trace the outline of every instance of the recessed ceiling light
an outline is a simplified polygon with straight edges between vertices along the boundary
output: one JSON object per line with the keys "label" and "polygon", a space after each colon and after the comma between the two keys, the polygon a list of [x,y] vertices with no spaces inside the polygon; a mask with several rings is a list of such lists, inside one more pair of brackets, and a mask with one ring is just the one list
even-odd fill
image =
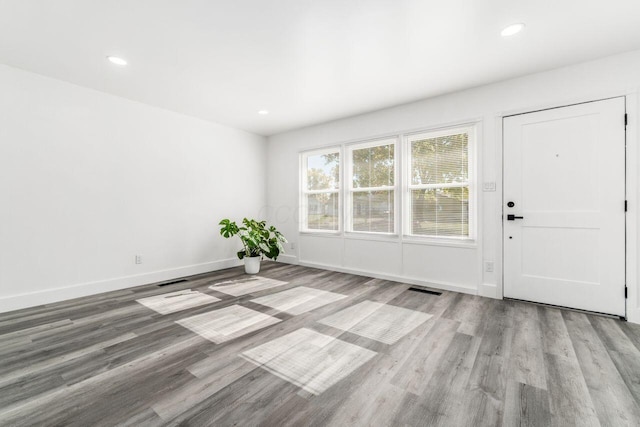
{"label": "recessed ceiling light", "polygon": [[262,115],[266,115],[270,113],[269,112],[268,110],[260,110],[259,109],[258,114]]}
{"label": "recessed ceiling light", "polygon": [[504,28],[501,32],[501,36],[506,37],[514,35],[520,32],[525,26],[525,24],[521,23],[516,23],[508,26]]}
{"label": "recessed ceiling light", "polygon": [[119,57],[113,56],[107,56],[107,59],[112,63],[118,65],[123,66],[127,65],[127,61]]}

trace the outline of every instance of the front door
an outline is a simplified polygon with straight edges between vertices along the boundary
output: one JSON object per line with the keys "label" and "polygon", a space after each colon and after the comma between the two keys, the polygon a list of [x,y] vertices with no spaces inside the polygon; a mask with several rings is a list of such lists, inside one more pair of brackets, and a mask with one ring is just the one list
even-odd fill
{"label": "front door", "polygon": [[503,202],[504,264],[504,297],[513,298],[617,315],[625,315],[625,98],[621,97],[611,99],[517,115],[504,118],[504,198]]}

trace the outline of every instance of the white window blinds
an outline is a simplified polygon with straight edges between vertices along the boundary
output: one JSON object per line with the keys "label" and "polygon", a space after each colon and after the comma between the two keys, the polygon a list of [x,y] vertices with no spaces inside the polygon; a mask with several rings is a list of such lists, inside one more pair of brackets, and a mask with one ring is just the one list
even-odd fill
{"label": "white window blinds", "polygon": [[409,227],[411,235],[469,238],[469,129],[453,129],[445,132],[437,132],[414,135],[408,138],[410,174],[409,182],[410,204],[409,211],[410,223]]}

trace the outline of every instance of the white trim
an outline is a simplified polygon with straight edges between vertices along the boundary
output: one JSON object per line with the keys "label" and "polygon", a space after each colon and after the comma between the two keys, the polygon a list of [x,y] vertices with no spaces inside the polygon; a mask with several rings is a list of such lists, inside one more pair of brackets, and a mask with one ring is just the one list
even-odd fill
{"label": "white trim", "polygon": [[385,145],[389,145],[396,144],[398,140],[397,134],[383,138],[372,138],[362,139],[350,142],[344,143],[344,144],[350,154],[354,150],[355,150],[373,147]]}
{"label": "white trim", "polygon": [[[496,164],[501,168],[496,178],[496,203],[498,215],[502,216],[504,207],[503,193],[504,179],[503,175],[504,167],[503,150],[504,144],[503,125],[505,117],[539,111],[566,107],[579,104],[600,101],[620,97],[625,97],[625,104],[628,121],[626,132],[627,149],[626,154],[626,195],[628,203],[628,209],[626,219],[626,279],[628,291],[628,298],[626,302],[626,308],[627,320],[632,323],[640,324],[640,285],[638,281],[640,264],[638,262],[640,242],[640,236],[638,228],[640,217],[639,213],[640,205],[640,134],[638,130],[638,121],[640,117],[640,88],[633,88],[624,90],[614,91],[569,99],[561,102],[556,102],[538,105],[534,107],[525,107],[503,111],[495,113],[496,147]],[[502,299],[504,294],[504,254],[503,221],[500,219],[499,233],[496,233],[497,245],[500,251],[495,261],[495,271],[500,272],[496,276],[497,284],[496,295],[498,299]]]}
{"label": "white trim", "polygon": [[319,263],[309,262],[299,260],[298,265],[326,270],[333,271],[378,279],[393,281],[407,284],[418,285],[437,289],[474,295],[477,295],[477,288],[470,286],[469,287],[442,282],[429,281],[408,277],[392,275],[377,273],[356,269],[342,267]]}
{"label": "white trim", "polygon": [[[399,223],[398,218],[398,190],[399,186],[398,181],[399,176],[398,171],[398,158],[399,136],[386,138],[362,141],[345,144],[345,180],[344,211],[344,231],[349,232],[396,235],[399,231],[398,230]],[[352,203],[354,193],[370,191],[393,191],[393,206],[394,210],[393,227],[394,229],[392,233],[379,232],[357,231],[353,230]],[[392,145],[394,149],[393,158],[394,182],[393,186],[388,185],[377,187],[353,187],[353,151],[369,148],[384,146],[385,145]]]}
{"label": "white trim", "polygon": [[468,238],[477,241],[481,240],[478,232],[482,210],[481,200],[478,182],[479,180],[479,171],[481,170],[480,161],[480,157],[477,152],[481,141],[481,135],[483,131],[483,122],[481,121],[469,125],[471,129],[469,134],[468,153],[468,162],[469,202],[469,234]]}
{"label": "white trim", "polygon": [[[410,243],[436,246],[477,247],[480,240],[478,230],[481,212],[481,206],[477,183],[479,170],[477,150],[480,144],[484,117],[477,117],[468,119],[430,126],[345,141],[312,149],[299,151],[299,199],[301,208],[299,218],[300,227],[298,231],[300,235],[328,235],[345,238],[346,233],[363,233],[382,236],[399,236],[400,240],[409,239]],[[408,205],[409,201],[407,194],[411,186],[409,176],[405,177],[405,171],[411,170],[408,166],[409,138],[423,134],[440,136],[449,134],[453,131],[460,131],[469,133],[468,157],[469,169],[468,182],[463,185],[469,187],[469,236],[461,239],[448,237],[411,235],[408,231],[410,222]],[[338,219],[339,225],[338,230],[316,230],[306,228],[307,217],[306,212],[305,194],[312,194],[306,188],[305,159],[310,155],[332,153],[338,152],[340,157],[340,176],[339,189],[325,190],[311,190],[315,193],[339,193]],[[351,230],[351,211],[350,204],[352,191],[375,190],[394,191],[394,233],[387,233],[356,231]],[[385,143],[394,143],[394,187],[388,186],[353,190],[351,176],[352,169],[351,152],[355,149],[372,146],[385,145]],[[462,186],[454,183],[446,187],[457,187]]]}
{"label": "white trim", "polygon": [[478,288],[478,295],[481,296],[494,299],[502,299],[502,296],[498,294],[498,288],[496,284],[485,283],[481,283]]}
{"label": "white trim", "polygon": [[297,265],[298,263],[298,257],[295,255],[281,254],[280,256],[279,254],[277,261],[275,262],[280,262],[288,264],[292,264]]}
{"label": "white trim", "polygon": [[494,118],[495,133],[496,137],[495,154],[495,162],[497,169],[495,177],[496,187],[496,191],[494,203],[497,208],[496,213],[496,219],[497,223],[495,228],[496,232],[494,236],[495,251],[494,268],[497,288],[496,293],[497,299],[503,299],[504,291],[504,264],[503,260],[504,252],[503,219],[502,221],[503,211],[503,185],[504,187],[503,176],[504,165],[503,156],[503,127],[504,117],[497,115]]}
{"label": "white trim", "polygon": [[626,111],[628,119],[626,134],[627,149],[626,158],[626,195],[628,203],[628,209],[626,217],[626,241],[627,245],[626,282],[628,290],[628,297],[626,303],[627,320],[633,323],[640,324],[640,285],[638,281],[640,264],[638,264],[640,239],[638,227],[640,219],[639,211],[640,205],[640,188],[639,184],[640,176],[640,133],[638,129],[638,121],[640,117],[640,98],[637,91],[626,95]]}
{"label": "white trim", "polygon": [[299,153],[304,156],[315,155],[331,154],[334,153],[339,152],[341,148],[341,144],[333,144],[322,147],[304,150]]}
{"label": "white trim", "polygon": [[465,182],[446,183],[438,184],[428,184],[412,185],[414,184],[409,185],[409,190],[422,189],[431,189],[454,188],[462,188],[470,186],[469,180]]}
{"label": "white trim", "polygon": [[446,237],[435,238],[428,236],[402,236],[402,243],[411,245],[436,246],[443,246],[460,248],[477,249],[479,245],[477,240],[473,239],[460,238],[458,239],[450,237]]}
{"label": "white trim", "polygon": [[403,128],[388,132],[361,136],[361,137],[345,139],[339,141],[331,144],[323,144],[313,148],[304,149],[298,152],[301,154],[306,152],[323,150],[339,146],[345,146],[365,141],[388,139],[400,137],[405,137],[417,133],[421,133],[431,131],[437,131],[441,129],[446,129],[468,125],[481,124],[485,116],[470,116],[468,117],[459,119],[452,121],[427,124],[419,127]]}
{"label": "white trim", "polygon": [[387,186],[373,187],[351,187],[349,191],[353,193],[357,192],[361,192],[380,191],[395,191],[397,187],[393,186],[385,185]]}
{"label": "white trim", "polygon": [[338,189],[332,189],[330,190],[306,190],[302,192],[305,194],[319,194],[334,193],[338,193],[341,191]]}
{"label": "white trim", "polygon": [[[300,208],[299,211],[299,233],[341,233],[343,228],[342,215],[342,193],[344,174],[344,158],[342,145],[334,145],[316,149],[306,150],[299,153],[299,188],[298,195]],[[338,166],[339,170],[338,179],[338,188],[325,189],[321,190],[307,190],[307,160],[309,156],[328,154],[338,153]],[[307,224],[308,216],[308,209],[306,196],[314,194],[337,194],[338,204],[338,230],[318,229],[320,230],[309,229]]]}
{"label": "white trim", "polygon": [[449,238],[444,238],[430,239],[429,237],[411,236],[405,236],[387,233],[359,232],[347,232],[343,233],[329,232],[299,232],[299,236],[337,239],[367,241],[378,241],[388,243],[396,243],[409,245],[432,246],[438,246],[453,247],[467,249],[476,249],[480,246],[478,240]]}
{"label": "white trim", "polygon": [[517,115],[559,108],[567,107],[585,103],[597,102],[620,97],[625,97],[633,94],[637,94],[638,90],[636,87],[632,89],[628,89],[611,91],[607,94],[601,92],[590,95],[568,98],[562,101],[537,104],[536,106],[525,106],[496,112],[495,114],[501,118]]}
{"label": "white trim", "polygon": [[309,236],[320,237],[339,238],[343,236],[341,232],[329,230],[304,230],[299,232],[299,236]]}
{"label": "white trim", "polygon": [[204,273],[242,265],[242,261],[236,258],[230,258],[217,261],[134,275],[98,281],[82,283],[58,288],[7,296],[0,298],[0,312],[6,312],[46,304],[118,290]]}
{"label": "white trim", "polygon": [[400,242],[400,238],[399,234],[378,232],[372,232],[352,231],[350,232],[344,232],[344,239],[356,240],[371,241],[378,241],[390,243],[396,243]]}
{"label": "white trim", "polygon": [[[454,240],[449,237],[411,234],[411,200],[410,191],[419,189],[458,188],[469,187],[468,219],[469,229],[469,236],[462,239],[471,241],[475,243],[478,239],[478,217],[480,212],[479,205],[478,187],[477,183],[479,170],[477,148],[480,144],[482,125],[482,118],[472,122],[461,122],[447,127],[441,126],[436,128],[426,129],[402,135],[403,139],[402,149],[404,153],[403,158],[403,172],[402,195],[403,201],[402,208],[404,213],[401,233],[406,237],[420,239],[428,239],[424,242],[441,240]],[[467,181],[463,183],[431,184],[412,184],[411,169],[411,143],[416,140],[433,138],[460,133],[467,133],[468,137],[467,155],[468,159],[468,174]]]}
{"label": "white trim", "polygon": [[461,124],[445,127],[439,127],[432,130],[426,129],[420,132],[413,132],[406,135],[408,141],[438,138],[439,137],[452,135],[453,134],[468,133],[473,131],[477,122],[470,123],[459,123]]}

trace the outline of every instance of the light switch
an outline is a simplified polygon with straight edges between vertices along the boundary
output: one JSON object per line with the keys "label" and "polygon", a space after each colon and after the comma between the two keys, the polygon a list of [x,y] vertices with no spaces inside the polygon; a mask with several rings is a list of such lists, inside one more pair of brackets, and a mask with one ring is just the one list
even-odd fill
{"label": "light switch", "polygon": [[496,183],[494,182],[484,182],[483,185],[483,191],[487,192],[491,192],[496,191]]}

